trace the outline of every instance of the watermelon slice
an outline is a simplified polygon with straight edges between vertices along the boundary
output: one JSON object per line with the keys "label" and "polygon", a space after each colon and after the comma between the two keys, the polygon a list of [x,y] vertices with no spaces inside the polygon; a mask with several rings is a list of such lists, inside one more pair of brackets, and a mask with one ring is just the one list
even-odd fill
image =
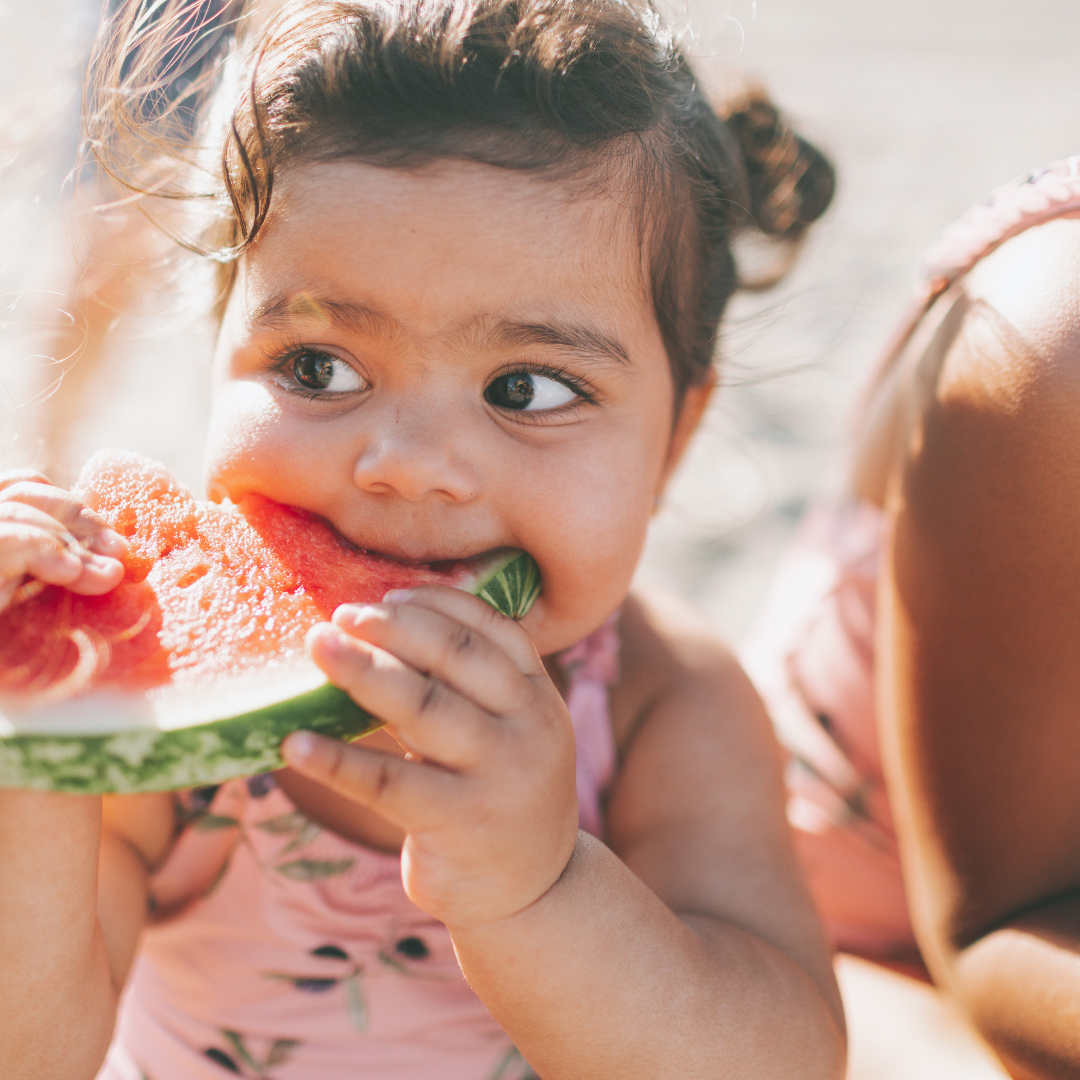
{"label": "watermelon slice", "polygon": [[441,583],[471,591],[510,617],[522,618],[540,591],[539,569],[527,553],[507,548],[461,562],[409,565],[351,547],[323,518],[255,495],[220,505],[197,501],[162,465],[130,452],[101,451],[87,463],[74,490],[130,542],[125,578],[115,590],[101,597],[82,597],[62,588],[30,581],[0,618],[0,785],[89,793],[164,790],[215,783],[280,767],[279,744],[289,732],[303,728],[345,738],[357,738],[381,725],[332,684],[303,652],[305,632],[343,603],[379,601],[389,589]]}

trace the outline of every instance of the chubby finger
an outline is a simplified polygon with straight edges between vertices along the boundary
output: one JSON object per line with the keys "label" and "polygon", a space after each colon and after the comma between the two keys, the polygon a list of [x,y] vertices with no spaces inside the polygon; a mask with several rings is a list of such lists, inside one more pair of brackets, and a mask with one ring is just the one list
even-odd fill
{"label": "chubby finger", "polygon": [[53,487],[51,480],[43,474],[31,469],[23,469],[21,470],[12,470],[0,473],[0,492],[14,484],[25,482],[40,484]]}
{"label": "chubby finger", "polygon": [[93,553],[82,547],[50,517],[30,507],[20,506],[13,513],[7,509],[0,516],[0,579],[7,585],[3,597],[4,607],[14,594],[13,590],[26,574],[49,584],[58,585],[86,595],[99,595],[115,587],[124,576],[124,567],[117,560]]}
{"label": "chubby finger", "polygon": [[16,580],[29,573],[50,584],[67,585],[78,579],[82,572],[83,562],[79,554],[59,535],[47,528],[42,528],[31,522],[0,521],[0,575],[5,581]]}
{"label": "chubby finger", "polygon": [[504,714],[520,707],[530,691],[528,681],[508,654],[478,630],[421,604],[385,604],[375,605],[342,605],[333,613],[333,625],[390,653],[420,672],[433,675],[490,713]]}
{"label": "chubby finger", "polygon": [[290,767],[346,797],[369,807],[394,824],[407,831],[421,828],[445,819],[449,803],[455,799],[461,779],[453,773],[426,763],[411,761],[354,744],[349,744],[302,730],[290,734],[281,746],[282,757]]}
{"label": "chubby finger", "polygon": [[406,749],[450,768],[461,769],[474,765],[494,735],[492,729],[499,722],[438,679],[420,673],[395,656],[375,646],[351,637],[333,625],[321,624],[309,631],[307,639],[311,655],[334,684],[345,690],[360,705],[390,725],[395,736]]}
{"label": "chubby finger", "polygon": [[109,527],[104,518],[71,492],[40,481],[23,480],[6,485],[0,492],[0,502],[6,506],[23,505],[37,510],[54,519],[61,527],[79,540],[88,540],[92,550],[98,554],[116,558],[123,555],[128,547],[126,540]]}
{"label": "chubby finger", "polygon": [[385,603],[414,605],[436,611],[484,636],[506,653],[522,673],[529,676],[543,674],[542,662],[527,632],[515,621],[503,615],[481,599],[461,590],[442,585],[427,585],[407,590],[392,590],[383,597]]}

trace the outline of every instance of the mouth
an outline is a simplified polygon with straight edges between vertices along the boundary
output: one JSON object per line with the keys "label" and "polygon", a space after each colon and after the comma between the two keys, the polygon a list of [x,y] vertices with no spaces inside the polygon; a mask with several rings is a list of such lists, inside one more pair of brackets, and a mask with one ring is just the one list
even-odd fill
{"label": "mouth", "polygon": [[[395,550],[387,551],[357,544],[346,536],[329,519],[300,508],[289,507],[293,513],[316,521],[332,535],[338,546],[365,564],[369,570],[380,572],[390,578],[398,578],[437,581],[460,588],[470,589],[470,583],[485,580],[522,554],[521,549],[506,544],[463,555],[451,555],[444,550],[418,555],[414,547],[406,550],[406,545],[398,545]],[[526,556],[526,561],[535,568],[534,561]]]}
{"label": "mouth", "polygon": [[419,585],[436,584],[459,589],[480,597],[509,617],[519,619],[525,616],[541,592],[542,582],[538,566],[530,556],[520,549],[505,546],[491,549],[465,558],[449,559],[403,560],[389,554],[361,547],[349,541],[334,530],[338,543],[356,560],[363,563],[367,574],[377,578],[383,586],[412,588]]}
{"label": "mouth", "polygon": [[354,543],[326,519],[321,519],[332,532],[339,545],[345,550],[377,562],[407,570],[429,570],[438,574],[448,574],[467,567],[479,567],[493,560],[497,560],[515,549],[505,546],[491,548],[469,555],[453,555],[443,552],[434,552],[430,554],[418,554],[413,550],[405,551],[406,545],[401,545],[394,551],[381,550]]}

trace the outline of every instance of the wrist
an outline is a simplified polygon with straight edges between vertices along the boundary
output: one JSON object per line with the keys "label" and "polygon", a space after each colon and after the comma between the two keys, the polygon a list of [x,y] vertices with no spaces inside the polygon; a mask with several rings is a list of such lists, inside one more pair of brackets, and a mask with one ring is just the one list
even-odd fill
{"label": "wrist", "polygon": [[489,919],[446,921],[446,925],[456,943],[467,938],[475,939],[518,933],[529,921],[541,917],[551,909],[559,905],[562,898],[573,886],[589,858],[589,848],[599,842],[589,834],[579,829],[560,870],[546,887],[526,903],[505,914],[501,914]]}

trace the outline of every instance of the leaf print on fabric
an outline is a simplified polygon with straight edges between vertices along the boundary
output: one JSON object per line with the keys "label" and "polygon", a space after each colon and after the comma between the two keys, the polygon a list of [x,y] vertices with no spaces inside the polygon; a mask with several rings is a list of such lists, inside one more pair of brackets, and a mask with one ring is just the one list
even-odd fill
{"label": "leaf print on fabric", "polygon": [[246,784],[249,793],[252,798],[259,799],[265,797],[272,790],[276,787],[276,781],[274,777],[271,773],[263,773],[252,776],[247,779]]}
{"label": "leaf print on fabric", "polygon": [[221,1029],[221,1035],[227,1040],[236,1058],[217,1048],[210,1048],[204,1051],[205,1056],[229,1071],[239,1075],[249,1073],[259,1080],[271,1080],[268,1070],[289,1061],[295,1049],[302,1044],[297,1039],[277,1039],[272,1043],[263,1059],[259,1060],[246,1044],[244,1037],[239,1033],[231,1030]]}
{"label": "leaf print on fabric", "polygon": [[237,828],[241,827],[241,822],[235,818],[211,813],[205,813],[194,820],[192,824],[196,832],[205,832],[228,828]]}
{"label": "leaf print on fabric", "polygon": [[327,878],[347,872],[355,863],[355,859],[351,858],[336,860],[324,860],[300,859],[275,866],[274,869],[280,874],[291,880],[309,882]]}
{"label": "leaf print on fabric", "polygon": [[277,835],[281,836],[292,835],[300,831],[309,821],[306,815],[298,811],[292,811],[287,813],[255,823],[258,829],[271,835]]}
{"label": "leaf print on fabric", "polygon": [[350,959],[349,954],[344,950],[338,946],[331,944],[326,944],[310,951],[310,955],[317,957],[331,959],[346,960]]}
{"label": "leaf print on fabric", "polygon": [[234,1073],[239,1074],[240,1070],[239,1066],[225,1053],[217,1048],[212,1047],[203,1051],[206,1057],[220,1066]]}
{"label": "leaf print on fabric", "polygon": [[427,944],[420,938],[413,934],[394,941],[393,945],[380,947],[376,954],[378,960],[385,966],[406,977],[437,981],[453,981],[457,976],[439,968],[433,969],[424,963],[431,955]]}
{"label": "leaf print on fabric", "polygon": [[279,852],[279,856],[287,854],[308,844],[318,836],[321,830],[314,822],[308,821],[303,827],[283,849]]}
{"label": "leaf print on fabric", "polygon": [[293,985],[295,989],[309,993],[323,993],[338,985],[342,980],[337,978],[325,977],[300,976],[278,972],[263,972],[263,978],[287,982]]}
{"label": "leaf print on fabric", "polygon": [[356,1031],[363,1032],[367,1030],[368,1014],[366,1000],[360,978],[363,970],[359,968],[345,980],[345,989],[350,1023]]}
{"label": "leaf print on fabric", "polygon": [[292,1055],[292,1051],[301,1044],[299,1040],[289,1039],[277,1039],[270,1048],[265,1061],[265,1067],[271,1067],[285,1063]]}
{"label": "leaf print on fabric", "polygon": [[417,936],[411,935],[396,942],[394,948],[395,952],[414,960],[428,958],[430,952],[425,942]]}
{"label": "leaf print on fabric", "polygon": [[312,949],[309,955],[317,959],[348,963],[353,966],[337,977],[277,972],[263,972],[264,978],[288,982],[299,992],[322,994],[339,985],[344,987],[347,1011],[351,1026],[359,1032],[367,1031],[368,1015],[367,1004],[362,982],[364,970],[362,963],[352,963],[352,958],[339,946],[329,944]]}
{"label": "leaf print on fabric", "polygon": [[278,852],[278,858],[304,846],[317,837],[321,831],[320,827],[300,811],[293,811],[288,813],[256,823],[256,828],[272,836],[291,837],[289,843]]}

